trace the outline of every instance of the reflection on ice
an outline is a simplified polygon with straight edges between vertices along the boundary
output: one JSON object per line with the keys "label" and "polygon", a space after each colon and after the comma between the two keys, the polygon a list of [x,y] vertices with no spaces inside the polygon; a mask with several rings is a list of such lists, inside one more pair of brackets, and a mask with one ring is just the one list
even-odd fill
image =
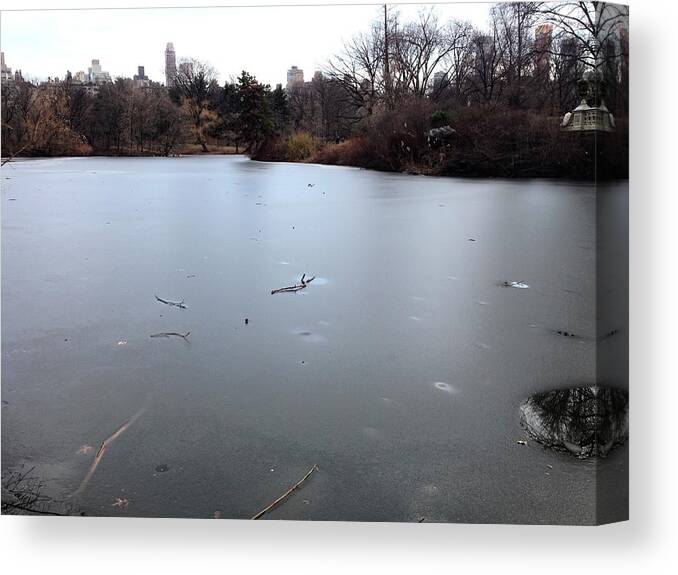
{"label": "reflection on ice", "polygon": [[548,447],[565,450],[581,458],[604,456],[616,445],[624,442],[628,437],[628,395],[626,391],[618,389],[592,386],[557,390],[536,394],[530,397],[521,407],[521,424],[533,438]]}

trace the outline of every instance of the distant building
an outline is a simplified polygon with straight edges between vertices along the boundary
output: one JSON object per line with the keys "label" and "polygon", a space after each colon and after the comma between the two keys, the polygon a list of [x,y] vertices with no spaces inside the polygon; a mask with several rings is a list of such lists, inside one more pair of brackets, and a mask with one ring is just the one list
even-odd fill
{"label": "distant building", "polygon": [[88,68],[87,81],[94,84],[103,84],[112,82],[110,75],[108,72],[102,70],[99,59],[93,59],[91,67]]}
{"label": "distant building", "polygon": [[535,43],[534,47],[535,57],[535,71],[537,76],[547,79],[550,73],[552,35],[553,33],[553,25],[547,23],[536,26],[535,33]]}
{"label": "distant building", "polygon": [[90,68],[88,66],[88,81],[93,82],[97,74],[101,74],[101,68],[100,63],[98,59],[92,59]]}
{"label": "distant building", "polygon": [[73,76],[72,78],[75,83],[83,84],[87,82],[86,75],[84,71],[77,71]]}
{"label": "distant building", "polygon": [[495,50],[495,41],[492,36],[485,34],[477,34],[473,39],[475,61],[476,61],[475,68],[482,68],[482,61],[488,58]]}
{"label": "distant building", "polygon": [[433,90],[439,90],[443,88],[447,85],[447,73],[443,71],[436,71],[433,76]]}
{"label": "distant building", "polygon": [[287,89],[289,90],[294,87],[303,86],[304,82],[304,75],[303,70],[293,65],[287,72]]}
{"label": "distant building", "polygon": [[5,63],[4,52],[0,52],[0,79],[2,82],[13,81],[12,71],[10,67],[7,67]]}
{"label": "distant building", "polygon": [[145,74],[145,70],[144,66],[138,66],[138,70],[137,74],[133,76],[134,84],[139,87],[146,87],[150,84],[150,80]]}
{"label": "distant building", "polygon": [[174,86],[177,71],[176,60],[176,55],[173,44],[172,42],[168,42],[166,46],[165,55],[165,83],[168,88]]}

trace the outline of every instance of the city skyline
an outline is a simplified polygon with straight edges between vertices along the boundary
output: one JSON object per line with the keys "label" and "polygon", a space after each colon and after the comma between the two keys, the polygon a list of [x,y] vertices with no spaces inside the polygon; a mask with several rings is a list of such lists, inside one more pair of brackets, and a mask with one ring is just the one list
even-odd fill
{"label": "city skyline", "polygon": [[[320,6],[305,7],[283,6],[268,10],[249,8],[87,9],[72,11],[2,11],[0,46],[9,67],[22,70],[25,77],[43,81],[50,77],[64,78],[68,69],[74,76],[80,70],[86,71],[93,59],[98,59],[112,77],[133,77],[138,66],[144,66],[148,79],[165,84],[165,52],[168,42],[174,45],[177,63],[183,58],[195,58],[206,61],[218,71],[220,84],[247,70],[262,82],[273,86],[286,83],[286,71],[294,64],[311,76],[342,48],[343,43],[359,32],[365,31],[380,14],[380,4],[368,5]],[[482,26],[487,18],[489,3],[437,5],[436,9],[441,19],[458,18]],[[403,16],[416,16],[417,12],[428,4],[396,6]],[[71,33],[78,29],[79,41],[74,41]],[[122,42],[119,30],[126,30]]]}

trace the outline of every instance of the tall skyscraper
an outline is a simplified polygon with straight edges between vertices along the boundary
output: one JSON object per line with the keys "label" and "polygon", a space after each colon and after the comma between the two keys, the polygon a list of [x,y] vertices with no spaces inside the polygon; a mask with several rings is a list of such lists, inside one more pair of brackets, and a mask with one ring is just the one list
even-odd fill
{"label": "tall skyscraper", "polygon": [[99,59],[93,59],[91,67],[88,68],[88,80],[90,83],[97,84],[109,83],[112,81],[109,73],[102,70]]}
{"label": "tall skyscraper", "polygon": [[535,33],[535,43],[534,47],[535,57],[535,66],[537,75],[548,80],[551,60],[551,56],[550,52],[551,48],[553,31],[553,25],[547,23],[536,26]]}
{"label": "tall skyscraper", "polygon": [[134,84],[139,87],[147,87],[150,83],[149,78],[145,74],[145,70],[144,66],[138,66],[138,73],[133,76]]}
{"label": "tall skyscraper", "polygon": [[172,42],[168,42],[166,47],[165,54],[165,71],[166,85],[168,88],[174,85],[175,78],[177,70],[176,63],[176,55],[173,44]]}
{"label": "tall skyscraper", "polygon": [[288,90],[296,86],[303,85],[304,81],[304,77],[303,70],[293,65],[287,72],[287,88]]}
{"label": "tall skyscraper", "polygon": [[100,62],[98,59],[93,59],[91,63],[93,63],[92,64],[89,70],[91,74],[95,74],[93,75],[99,74],[102,72]]}
{"label": "tall skyscraper", "polygon": [[447,73],[443,71],[436,71],[433,75],[433,83],[432,88],[435,90],[440,90],[444,88],[448,85]]}
{"label": "tall skyscraper", "polygon": [[12,72],[10,67],[7,67],[5,63],[4,52],[0,53],[0,75],[2,81],[8,81],[12,79]]}

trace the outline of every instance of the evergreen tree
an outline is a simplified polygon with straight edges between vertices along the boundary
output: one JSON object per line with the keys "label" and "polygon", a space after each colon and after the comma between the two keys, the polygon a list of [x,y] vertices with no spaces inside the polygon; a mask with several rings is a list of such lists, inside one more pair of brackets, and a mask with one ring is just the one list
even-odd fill
{"label": "evergreen tree", "polygon": [[275,132],[275,122],[269,103],[270,87],[259,83],[255,78],[244,70],[238,79],[238,102],[239,108],[238,133],[241,139],[247,146],[246,151],[250,152],[255,150],[270,136]]}
{"label": "evergreen tree", "polygon": [[271,94],[271,104],[275,125],[275,129],[278,134],[284,132],[290,118],[290,114],[289,103],[287,95],[281,84],[278,84]]}

